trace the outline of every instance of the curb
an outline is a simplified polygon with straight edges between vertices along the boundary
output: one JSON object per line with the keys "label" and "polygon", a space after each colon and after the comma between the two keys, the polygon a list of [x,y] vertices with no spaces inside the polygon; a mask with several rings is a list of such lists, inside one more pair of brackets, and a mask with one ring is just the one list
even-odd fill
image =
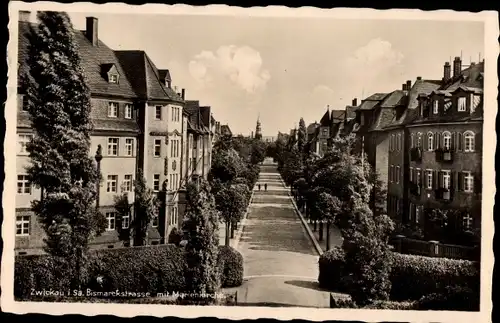
{"label": "curb", "polygon": [[249,213],[253,198],[255,185],[254,185],[249,201],[249,203],[247,207],[235,236],[235,238],[230,240],[230,246],[234,248],[235,249],[237,249],[240,240],[243,232],[244,226],[245,226],[247,217]]}
{"label": "curb", "polygon": [[[323,251],[315,237],[306,221],[302,215],[295,202],[288,189],[287,193],[294,207],[295,212],[299,217],[309,236],[309,237],[313,244],[319,256],[323,255]],[[279,177],[285,188],[287,188],[287,187],[280,174],[280,176]]]}

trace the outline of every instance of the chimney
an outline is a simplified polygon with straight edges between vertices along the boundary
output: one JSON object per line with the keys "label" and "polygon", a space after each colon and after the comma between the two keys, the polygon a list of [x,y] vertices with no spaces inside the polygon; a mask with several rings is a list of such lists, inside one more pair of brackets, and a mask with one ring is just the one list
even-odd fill
{"label": "chimney", "polygon": [[403,83],[402,86],[402,90],[404,91],[408,90],[406,88],[406,83]]}
{"label": "chimney", "polygon": [[451,67],[449,62],[445,62],[444,69],[444,74],[443,81],[448,81],[451,77]]}
{"label": "chimney", "polygon": [[19,13],[19,21],[26,22],[30,22],[31,11],[26,11],[20,10]]}
{"label": "chimney", "polygon": [[357,98],[354,98],[352,101],[352,106],[357,106]]}
{"label": "chimney", "polygon": [[419,76],[418,75],[417,80],[422,80],[422,78],[423,77]]}
{"label": "chimney", "polygon": [[185,99],[185,89],[183,88],[181,92],[181,97],[184,101]]}
{"label": "chimney", "polygon": [[87,17],[86,20],[86,36],[93,46],[98,46],[98,19],[94,17]]}
{"label": "chimney", "polygon": [[409,91],[410,91],[412,86],[411,82],[412,84],[411,80],[407,80],[406,85],[406,90]]}
{"label": "chimney", "polygon": [[470,66],[474,66],[476,63],[475,62],[471,62],[470,65]]}
{"label": "chimney", "polygon": [[461,72],[462,67],[462,63],[460,57],[456,56],[453,63],[453,76],[454,78],[459,76]]}

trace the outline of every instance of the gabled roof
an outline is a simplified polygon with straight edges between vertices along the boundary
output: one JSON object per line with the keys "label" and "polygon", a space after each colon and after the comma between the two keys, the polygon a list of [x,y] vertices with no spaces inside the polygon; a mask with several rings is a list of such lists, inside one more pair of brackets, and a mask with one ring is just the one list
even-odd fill
{"label": "gabled roof", "polygon": [[328,108],[327,110],[323,116],[320,121],[320,125],[324,127],[328,127],[330,124],[330,112]]}
{"label": "gabled roof", "polygon": [[448,82],[442,85],[440,89],[445,89],[449,91],[454,91],[457,87],[462,86],[481,89],[483,86],[484,60],[482,62],[472,65],[461,71],[460,76],[452,79]]}
{"label": "gabled roof", "polygon": [[359,107],[357,106],[346,106],[346,113],[347,113],[346,117],[348,120],[356,117],[356,112]]}
{"label": "gabled roof", "polygon": [[232,131],[230,129],[229,125],[225,124],[227,125],[221,125],[221,133],[223,134],[227,134],[232,135]]}
{"label": "gabled roof", "polygon": [[316,128],[320,126],[320,124],[316,122],[309,124],[306,130],[307,134],[314,134],[316,130]]}
{"label": "gabled roof", "polygon": [[343,110],[332,110],[331,113],[331,119],[333,123],[334,121],[335,120],[344,120],[345,111]]}
{"label": "gabled roof", "polygon": [[376,93],[361,101],[363,102],[361,104],[358,108],[358,110],[371,110],[375,108],[381,101],[385,99],[385,97],[389,94],[385,93]]}
{"label": "gabled roof", "polygon": [[189,114],[188,123],[188,130],[204,133],[208,133],[209,129],[203,123],[201,110],[198,100],[186,100],[184,110]]}
{"label": "gabled roof", "polygon": [[171,78],[170,73],[168,69],[159,69],[158,72],[159,72],[159,76],[161,80],[170,81],[171,81]]}
{"label": "gabled roof", "polygon": [[[137,96],[120,63],[113,50],[100,40],[98,42],[98,46],[93,46],[86,36],[84,31],[75,30],[74,33],[76,43],[78,47],[81,60],[81,65],[85,80],[92,94],[120,96],[126,98],[132,98]],[[36,29],[38,24],[22,21],[20,20],[18,32],[18,60],[20,67],[18,75],[19,81],[22,74],[28,72],[29,68],[26,62],[29,54],[30,35],[32,31],[32,28]],[[112,64],[116,66],[117,71],[120,75],[119,83],[109,83],[103,74],[103,66],[111,68]]]}
{"label": "gabled roof", "polygon": [[407,96],[407,91],[400,90],[396,90],[388,94],[381,104],[382,109],[383,108],[392,108],[403,103],[403,102]]}
{"label": "gabled roof", "polygon": [[116,51],[116,54],[128,77],[132,83],[138,96],[145,99],[158,100],[165,100],[179,102],[183,102],[182,98],[172,89],[167,87],[164,83],[164,81],[155,65],[145,52],[141,50],[127,50],[125,51]]}

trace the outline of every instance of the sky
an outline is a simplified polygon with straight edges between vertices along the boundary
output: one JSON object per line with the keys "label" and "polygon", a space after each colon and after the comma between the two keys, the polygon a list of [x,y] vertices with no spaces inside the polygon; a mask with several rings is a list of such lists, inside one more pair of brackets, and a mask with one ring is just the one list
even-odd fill
{"label": "sky", "polygon": [[461,55],[465,65],[477,61],[484,56],[484,28],[482,22],[415,20],[353,20],[329,18],[291,17],[201,16],[136,14],[69,13],[75,28],[85,30],[85,16],[98,17],[99,38],[111,48],[117,50],[145,50],[158,68],[170,70],[173,86],[186,89],[186,100],[199,100],[200,104],[211,106],[215,118],[223,124],[228,123],[233,133],[249,134],[255,130],[256,120],[260,118],[263,135],[275,136],[279,131],[286,132],[297,125],[302,116],[307,124],[319,120],[327,109],[343,109],[355,98],[361,99],[378,92],[389,92],[401,88],[401,84],[420,76],[427,79],[442,79],[444,62]]}

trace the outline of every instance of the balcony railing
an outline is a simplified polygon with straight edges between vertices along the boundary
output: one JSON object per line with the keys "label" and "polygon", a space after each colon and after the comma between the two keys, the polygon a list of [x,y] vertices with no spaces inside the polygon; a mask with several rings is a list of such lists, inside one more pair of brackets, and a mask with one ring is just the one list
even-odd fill
{"label": "balcony railing", "polygon": [[453,162],[454,158],[453,152],[451,150],[447,149],[438,149],[435,151],[436,157],[436,161],[441,162],[445,162],[449,163]]}
{"label": "balcony railing", "polygon": [[422,159],[422,149],[419,147],[415,147],[410,150],[410,155],[411,161],[415,161],[420,162]]}

